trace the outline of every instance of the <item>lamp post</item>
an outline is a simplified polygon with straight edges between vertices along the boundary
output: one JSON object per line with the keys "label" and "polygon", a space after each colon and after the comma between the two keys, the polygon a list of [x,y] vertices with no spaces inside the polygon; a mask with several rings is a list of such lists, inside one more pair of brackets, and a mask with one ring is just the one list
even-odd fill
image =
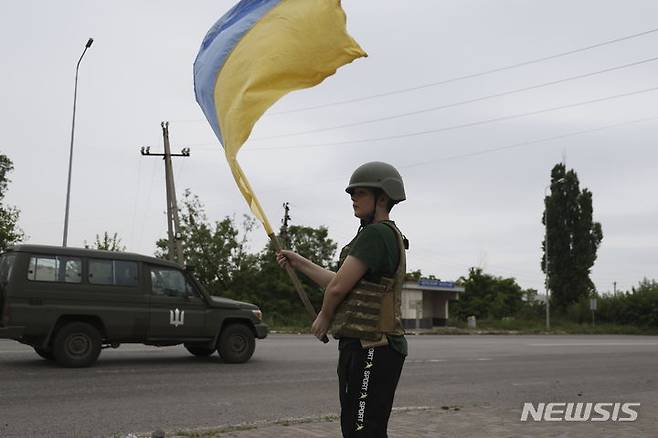
{"label": "lamp post", "polygon": [[85,53],[91,46],[93,42],[93,38],[89,38],[81,55],[77,63],[76,68],[75,79],[74,94],[73,109],[72,124],[70,146],[70,151],[68,173],[67,191],[66,200],[65,214],[63,238],[63,247],[67,247],[68,228],[71,182],[74,136],[76,107],[77,95],[78,73],[80,64]]}
{"label": "lamp post", "polygon": [[[548,251],[549,246],[548,239],[548,207],[549,206],[545,205],[544,217],[545,227],[545,242],[544,240],[545,248],[544,260],[545,278],[545,291],[546,307],[545,305],[546,313],[546,329],[549,330],[550,328],[550,321],[549,278]],[[562,182],[566,179],[564,177],[557,180],[549,185],[545,187],[545,200],[548,196],[548,190],[553,184],[557,184]]]}

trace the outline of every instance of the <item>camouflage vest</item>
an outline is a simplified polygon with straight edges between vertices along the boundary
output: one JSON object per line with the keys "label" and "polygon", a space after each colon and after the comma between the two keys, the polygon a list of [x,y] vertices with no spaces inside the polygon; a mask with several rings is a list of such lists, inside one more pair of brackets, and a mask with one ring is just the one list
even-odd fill
{"label": "camouflage vest", "polygon": [[[384,334],[391,335],[404,335],[404,330],[401,320],[401,293],[406,273],[406,265],[405,246],[401,233],[393,223],[386,221],[380,222],[390,227],[396,235],[400,252],[399,263],[394,278],[382,277],[380,284],[362,280],[357,283],[337,308],[330,330],[335,338],[346,337],[351,337],[369,341],[379,341]],[[351,250],[350,246],[345,246],[341,252],[339,262],[341,266]]]}

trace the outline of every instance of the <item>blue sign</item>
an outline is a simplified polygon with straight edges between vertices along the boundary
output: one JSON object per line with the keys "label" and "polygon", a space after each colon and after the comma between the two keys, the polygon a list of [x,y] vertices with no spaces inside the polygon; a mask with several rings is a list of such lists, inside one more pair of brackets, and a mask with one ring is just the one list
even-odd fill
{"label": "blue sign", "polygon": [[442,281],[435,279],[420,279],[418,282],[419,286],[432,287],[447,288],[451,289],[455,288],[455,282]]}

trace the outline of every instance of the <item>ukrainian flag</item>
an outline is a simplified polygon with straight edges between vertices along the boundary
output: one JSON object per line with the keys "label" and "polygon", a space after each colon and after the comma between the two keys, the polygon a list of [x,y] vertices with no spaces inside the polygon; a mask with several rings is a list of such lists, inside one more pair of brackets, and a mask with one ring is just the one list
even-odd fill
{"label": "ukrainian flag", "polygon": [[240,189],[254,213],[263,223],[269,236],[272,230],[236,158],[240,148],[248,138],[256,122],[268,108],[284,95],[295,90],[315,86],[334,73],[339,67],[367,54],[346,31],[346,17],[339,0],[242,0],[214,24],[205,37],[194,64],[194,79],[196,99],[223,147],[230,167]]}

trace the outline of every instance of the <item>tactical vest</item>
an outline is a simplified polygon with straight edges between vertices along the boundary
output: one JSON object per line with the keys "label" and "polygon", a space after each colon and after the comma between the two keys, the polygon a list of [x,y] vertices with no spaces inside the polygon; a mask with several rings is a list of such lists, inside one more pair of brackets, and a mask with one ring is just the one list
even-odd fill
{"label": "tactical vest", "polygon": [[[357,283],[337,308],[330,330],[335,338],[350,337],[370,341],[378,341],[385,335],[404,335],[404,330],[401,320],[401,293],[406,273],[406,266],[405,245],[401,233],[393,223],[384,220],[382,223],[390,227],[396,235],[400,254],[399,263],[394,278],[383,277],[379,283],[375,283],[362,280]],[[341,252],[339,262],[341,266],[351,250],[350,246],[346,246]]]}

